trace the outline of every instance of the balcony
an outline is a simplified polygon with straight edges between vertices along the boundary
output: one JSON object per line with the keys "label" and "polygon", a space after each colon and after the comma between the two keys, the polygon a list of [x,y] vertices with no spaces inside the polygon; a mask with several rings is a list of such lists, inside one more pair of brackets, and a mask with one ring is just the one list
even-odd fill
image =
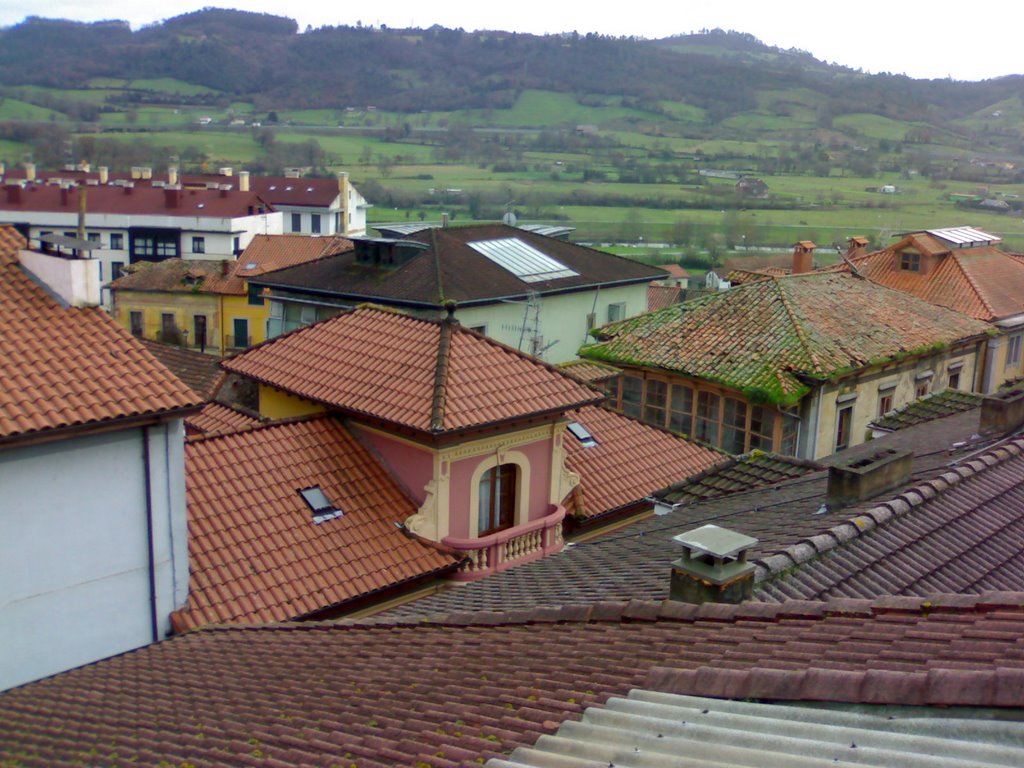
{"label": "balcony", "polygon": [[451,578],[458,581],[474,581],[518,565],[523,564],[560,551],[563,547],[562,524],[566,511],[562,505],[551,505],[546,516],[528,523],[474,539],[447,537],[442,540],[443,544],[465,555],[468,559],[466,565]]}

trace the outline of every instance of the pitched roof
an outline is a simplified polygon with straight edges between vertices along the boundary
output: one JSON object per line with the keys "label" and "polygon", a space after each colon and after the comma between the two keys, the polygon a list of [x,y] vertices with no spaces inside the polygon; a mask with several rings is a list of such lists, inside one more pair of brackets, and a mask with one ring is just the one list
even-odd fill
{"label": "pitched roof", "polygon": [[622,371],[614,366],[592,361],[578,359],[558,364],[557,368],[578,381],[589,384],[598,384],[621,375]]}
{"label": "pitched roof", "polygon": [[870,423],[871,428],[891,431],[900,429],[930,420],[980,407],[983,396],[977,393],[946,389],[915,400],[900,408],[893,410]]}
{"label": "pitched roof", "polygon": [[897,699],[937,705],[1024,707],[1022,649],[1024,595],[999,595],[973,600],[889,601],[692,606],[638,601],[561,610],[539,609],[508,614],[456,615],[430,622],[352,621],[335,624],[303,623],[194,632],[0,694],[0,758],[26,765],[64,766],[87,760],[124,764],[190,763],[198,768],[229,764],[306,765],[342,762],[372,767],[390,765],[479,766],[478,758],[500,757],[555,730],[562,721],[639,686],[672,689],[693,677],[718,691],[745,673],[778,682],[795,680],[802,699],[867,703]]}
{"label": "pitched roof", "polygon": [[[758,484],[702,500],[679,499],[682,504],[667,514],[637,522],[621,530],[590,541],[571,543],[564,552],[493,575],[480,581],[423,598],[393,610],[393,615],[414,616],[464,610],[514,610],[540,605],[577,605],[605,600],[660,599],[668,598],[670,564],[681,555],[671,538],[711,522],[760,540],[747,557],[758,564],[798,547],[878,504],[876,499],[835,511],[824,507],[828,472],[815,471],[763,487]],[[933,477],[945,472],[950,461],[969,454],[988,442],[971,441],[970,436],[978,431],[979,413],[978,409],[894,432],[826,459],[822,463],[869,456],[882,448],[913,449],[915,478]],[[726,463],[719,470],[725,478],[736,477],[735,465]],[[713,473],[709,473],[697,482],[703,487],[713,486]],[[761,577],[769,575],[766,568],[761,568]]]}
{"label": "pitched roof", "polygon": [[[186,471],[191,579],[187,606],[173,617],[178,631],[210,623],[272,621],[300,616],[454,566],[455,559],[404,535],[394,524],[417,512],[415,504],[399,488],[391,476],[336,419],[324,416],[268,425],[228,434],[192,439],[186,444]],[[299,491],[317,486],[340,516],[316,524],[313,511]]]}
{"label": "pitched roof", "polygon": [[207,402],[200,412],[186,418],[186,425],[193,430],[200,433],[209,433],[232,432],[257,426],[264,423],[261,419],[229,406],[214,402]]}
{"label": "pitched roof", "polygon": [[692,475],[717,463],[722,457],[718,452],[608,409],[597,406],[588,406],[565,414],[567,418],[585,428],[597,443],[588,446],[570,433],[564,439],[567,467],[580,476],[581,480],[578,493],[574,494],[572,514],[582,518],[593,518],[640,502],[660,487],[681,477]]}
{"label": "pitched roof", "polygon": [[682,295],[682,289],[677,286],[648,285],[647,294],[647,310],[652,311],[671,306],[679,302]]}
{"label": "pitched roof", "polygon": [[207,260],[172,258],[157,262],[140,261],[127,268],[122,276],[112,282],[110,286],[112,291],[128,291],[245,295],[245,282],[232,275],[236,263],[226,260]]}
{"label": "pitched roof", "polygon": [[186,384],[204,401],[212,399],[223,376],[223,372],[219,365],[219,358],[170,344],[141,338],[137,340],[155,357],[173,373]]}
{"label": "pitched roof", "polygon": [[[883,250],[855,257],[853,262],[860,274],[875,282],[984,321],[994,321],[1024,313],[1024,263],[992,245],[951,249],[949,244],[927,234],[914,234]],[[910,247],[939,259],[938,263],[928,272],[901,269],[901,251]]]}
{"label": "pitched roof", "polygon": [[372,417],[426,434],[441,434],[538,414],[553,413],[600,401],[603,396],[547,365],[452,322],[423,320],[387,310],[360,308],[267,342],[222,363],[224,368],[294,394],[349,413]]}
{"label": "pitched roof", "polygon": [[246,279],[278,270],[309,262],[352,249],[353,245],[351,240],[338,236],[323,237],[288,234],[279,235],[256,235],[238,258],[233,274],[237,277]]}
{"label": "pitched roof", "polygon": [[0,380],[0,440],[10,440],[60,428],[98,424],[129,417],[155,415],[199,405],[199,398],[100,308],[70,308],[62,306],[21,267],[17,253],[25,243],[12,227],[0,227]]}
{"label": "pitched roof", "polygon": [[[235,218],[255,215],[269,210],[267,204],[254,192],[196,189],[171,190],[140,185],[133,187],[105,186],[86,186],[87,214],[118,214],[200,218]],[[80,191],[77,186],[66,190],[57,185],[30,183],[23,188],[9,186],[0,191],[0,212],[37,211],[78,215]]]}
{"label": "pitched roof", "polygon": [[[303,291],[355,301],[382,301],[404,305],[440,307],[450,299],[461,305],[492,303],[503,298],[521,297],[535,291],[541,294],[590,289],[596,285],[643,283],[666,276],[663,271],[624,258],[502,224],[486,224],[463,227],[433,228],[410,235],[407,240],[428,246],[398,268],[377,268],[357,263],[355,251],[275,273],[255,282],[288,291]],[[568,269],[551,273],[549,277],[524,279],[491,259],[472,245],[502,241],[514,241]]]}
{"label": "pitched roof", "polygon": [[976,337],[987,332],[986,324],[842,272],[818,272],[766,279],[708,295],[677,306],[604,326],[599,332],[599,342],[581,348],[580,355],[621,365],[654,367],[716,382],[743,393],[755,402],[794,403],[811,389],[808,379],[825,379],[936,346]]}
{"label": "pitched roof", "polygon": [[730,457],[711,467],[657,491],[653,495],[665,503],[674,504],[689,504],[775,485],[825,468],[820,463],[789,456],[758,451]]}
{"label": "pitched roof", "polygon": [[[977,768],[1024,764],[1024,723],[1003,721],[995,729],[990,719],[971,712],[930,711],[923,718],[921,710],[907,706],[885,707],[800,704],[796,706],[752,700],[765,697],[765,689],[798,688],[797,674],[774,671],[716,675],[713,679],[730,699],[710,698],[700,686],[711,674],[681,673],[671,682],[678,687],[694,689],[699,695],[680,695],[634,688],[627,697],[613,697],[603,707],[591,706],[578,722],[567,721],[552,738],[541,738],[534,747],[518,747],[506,761],[489,761],[486,768],[542,768],[584,760],[591,766],[622,765],[623,756],[631,754],[648,766],[677,766],[683,754],[687,768],[762,768],[766,766],[855,765],[882,767],[920,765],[937,766],[948,761]],[[903,683],[909,675],[897,675]]]}
{"label": "pitched roof", "polygon": [[763,600],[826,599],[833,597],[872,597],[885,594],[924,595],[939,591],[962,594],[977,594],[991,590],[1024,590],[1024,492],[1020,489],[1024,472],[1024,439],[1016,439],[958,464],[939,476],[906,487],[889,501],[866,509],[811,540],[811,546],[793,546],[764,561],[764,580],[758,591]]}

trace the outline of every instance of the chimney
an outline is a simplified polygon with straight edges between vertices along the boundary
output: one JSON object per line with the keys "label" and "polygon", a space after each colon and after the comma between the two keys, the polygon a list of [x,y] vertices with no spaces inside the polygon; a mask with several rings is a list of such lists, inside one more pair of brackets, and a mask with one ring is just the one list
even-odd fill
{"label": "chimney", "polygon": [[812,271],[813,267],[813,255],[816,245],[810,241],[798,241],[794,246],[792,270],[792,274],[800,274]]}
{"label": "chimney", "polygon": [[136,180],[140,180],[142,177],[142,170],[140,166],[135,166],[131,168],[131,179]]}
{"label": "chimney", "polygon": [[226,198],[231,187],[232,186],[225,184],[219,185],[219,197]]}
{"label": "chimney", "polygon": [[225,277],[229,275],[231,267],[231,261],[227,259],[221,259],[221,276]]}
{"label": "chimney", "polygon": [[441,217],[441,227],[446,229],[449,225],[449,214],[446,212],[442,212]]}
{"label": "chimney", "polygon": [[181,188],[176,186],[174,187],[165,187],[164,191],[165,193],[165,204],[167,208],[175,208],[179,207],[181,198]]}
{"label": "chimney", "polygon": [[755,566],[747,561],[747,552],[758,543],[757,539],[714,525],[709,524],[673,537],[673,541],[682,547],[683,556],[672,563],[670,590],[670,599],[682,602],[701,604],[706,602],[729,603],[738,603],[751,598],[753,589]]}
{"label": "chimney", "polygon": [[35,164],[30,162],[24,163],[25,175],[25,179],[30,182],[35,181],[36,177],[36,168]]}
{"label": "chimney", "polygon": [[152,167],[140,167],[140,174],[141,172],[140,178],[143,180],[148,180],[152,179]]}
{"label": "chimney", "polygon": [[77,256],[66,254],[50,254],[32,250],[21,250],[19,254],[19,259],[25,268],[70,306],[77,307],[89,307],[98,306],[100,302],[100,260],[87,256]]}
{"label": "chimney", "polygon": [[221,167],[219,170],[219,174],[226,177],[231,177],[233,174],[233,167]]}
{"label": "chimney", "polygon": [[168,184],[172,186],[178,185],[179,181],[179,171],[178,167],[173,165],[168,167]]}
{"label": "chimney", "polygon": [[239,190],[243,192],[250,192],[250,175],[248,171],[241,171],[238,176],[239,181],[238,186]]}
{"label": "chimney", "polygon": [[337,175],[340,200],[341,210],[341,225],[340,230],[337,234],[344,235],[349,232],[350,226],[349,196],[350,194],[348,172],[339,172]]}
{"label": "chimney", "polygon": [[830,466],[826,496],[826,504],[833,510],[855,503],[869,499],[879,494],[905,484],[911,479],[913,460],[913,452],[909,450],[884,449],[865,457],[848,459]]}
{"label": "chimney", "polygon": [[98,169],[98,173],[99,183],[104,185],[108,183],[109,179],[109,171],[108,167],[104,166],[100,166]]}
{"label": "chimney", "polygon": [[1002,434],[1010,432],[1020,427],[1024,422],[1024,388],[1016,387],[1003,392],[985,396],[982,401],[979,430],[981,434]]}

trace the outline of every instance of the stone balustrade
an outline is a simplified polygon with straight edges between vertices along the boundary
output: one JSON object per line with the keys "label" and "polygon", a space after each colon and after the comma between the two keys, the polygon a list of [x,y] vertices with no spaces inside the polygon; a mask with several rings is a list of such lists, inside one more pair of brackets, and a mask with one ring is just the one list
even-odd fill
{"label": "stone balustrade", "polygon": [[548,513],[542,518],[511,528],[473,539],[447,537],[442,540],[442,544],[466,555],[467,561],[463,568],[451,577],[455,580],[466,581],[476,580],[516,565],[532,561],[561,550],[563,546],[562,524],[566,511],[562,505],[550,505]]}

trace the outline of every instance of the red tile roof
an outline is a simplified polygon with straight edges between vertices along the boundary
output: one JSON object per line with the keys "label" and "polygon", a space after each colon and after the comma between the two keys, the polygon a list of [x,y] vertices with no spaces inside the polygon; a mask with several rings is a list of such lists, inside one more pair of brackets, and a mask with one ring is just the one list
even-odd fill
{"label": "red tile roof", "polygon": [[[336,419],[324,416],[274,424],[224,435],[193,438],[185,445],[191,579],[187,607],[175,615],[174,624],[178,631],[211,623],[264,622],[298,617],[452,567],[456,559],[404,535],[394,524],[415,513],[417,508],[386,471]],[[317,486],[343,515],[319,524],[298,490]]]}
{"label": "red tile roof", "polygon": [[647,310],[652,311],[671,306],[679,302],[682,297],[682,289],[677,286],[666,286],[653,284],[648,286],[647,293]]}
{"label": "red tile roof", "polygon": [[591,384],[596,384],[607,381],[622,374],[621,370],[612,366],[587,360],[579,359],[557,364],[558,369],[580,382]]}
{"label": "red tile roof", "polygon": [[[981,320],[992,321],[1024,313],[1024,263],[994,246],[988,246],[950,250],[935,238],[927,235],[913,235],[889,248],[855,258],[853,262],[860,273],[872,281]],[[901,249],[914,245],[920,253],[931,253],[940,261],[929,273],[900,269]]]}
{"label": "red tile roof", "polygon": [[0,227],[0,381],[0,440],[19,438],[53,429],[102,423],[128,417],[152,415],[198,406],[200,399],[100,308],[64,308],[19,265],[18,252],[25,243],[12,227]]}
{"label": "red tile roof", "polygon": [[601,400],[603,396],[563,374],[556,369],[454,323],[429,321],[375,308],[361,308],[269,341],[222,363],[225,369],[348,413],[368,416],[428,434],[440,434],[533,415],[558,412]]}
{"label": "red tile roof", "polygon": [[566,414],[567,418],[584,425],[598,444],[587,448],[569,432],[564,437],[567,467],[581,477],[579,492],[573,495],[573,508],[569,508],[570,513],[583,518],[593,518],[639,502],[655,491],[669,484],[709,468],[722,460],[722,454],[610,410],[597,406],[589,406]]}
{"label": "red tile roof", "polygon": [[[249,216],[267,210],[269,206],[254,192],[185,189],[178,192],[177,202],[171,202],[171,190],[139,185],[133,188],[112,186],[86,186],[87,213],[106,214],[152,215],[173,217],[234,218]],[[79,188],[63,189],[56,185],[30,183],[24,188],[8,186],[0,190],[0,212],[37,211],[77,215]]]}
{"label": "red tile roof", "polygon": [[842,272],[816,272],[759,280],[659,311],[604,326],[599,332],[600,341],[580,349],[581,356],[614,364],[654,367],[716,382],[745,394],[754,401],[783,404],[794,403],[810,390],[808,379],[824,379],[933,346],[978,338],[987,332],[989,326],[963,315]]}
{"label": "red tile roof", "polygon": [[193,430],[200,433],[213,433],[232,432],[257,426],[264,423],[261,419],[217,402],[207,402],[200,412],[191,416],[186,419],[186,425]]}
{"label": "red tile roof", "polygon": [[352,241],[339,236],[322,237],[286,234],[281,235],[256,235],[238,258],[234,271],[236,277],[246,278],[312,261],[353,249]]}
{"label": "red tile roof", "polygon": [[641,686],[675,691],[698,682],[716,695],[1012,708],[1024,708],[1024,595],[998,594],[983,598],[809,603],[692,606],[678,603],[607,603],[564,609],[543,608],[506,614],[463,614],[424,622],[360,621],[198,631],[0,694],[0,760],[25,766],[190,764],[200,768],[227,765],[302,766],[318,765],[479,767],[478,759],[506,756],[515,747],[530,744],[588,708]]}
{"label": "red tile roof", "polygon": [[690,273],[682,266],[676,263],[669,263],[657,265],[657,268],[665,271],[670,276],[677,279],[688,278]]}
{"label": "red tile roof", "polygon": [[147,350],[196,393],[204,401],[212,399],[224,375],[219,365],[219,358],[170,344],[140,338],[138,340]]}

